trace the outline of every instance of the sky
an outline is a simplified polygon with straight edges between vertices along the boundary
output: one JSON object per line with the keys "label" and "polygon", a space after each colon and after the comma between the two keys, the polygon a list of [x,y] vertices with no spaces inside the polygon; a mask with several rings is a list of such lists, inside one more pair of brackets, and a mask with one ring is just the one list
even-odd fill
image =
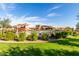
{"label": "sky", "polygon": [[30,23],[34,25],[39,24],[47,25],[58,26],[64,26],[75,27],[77,23],[79,20],[77,20],[77,16],[79,13],[79,3],[0,3],[0,17],[1,19],[6,17],[10,18],[11,22],[12,20],[11,25],[14,25],[22,23]]}

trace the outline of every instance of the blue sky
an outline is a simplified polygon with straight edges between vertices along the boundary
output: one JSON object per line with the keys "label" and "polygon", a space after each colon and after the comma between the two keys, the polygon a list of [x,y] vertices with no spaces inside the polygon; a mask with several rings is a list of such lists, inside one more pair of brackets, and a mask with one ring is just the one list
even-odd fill
{"label": "blue sky", "polygon": [[1,18],[8,16],[12,21],[12,23],[10,24],[14,25],[20,23],[30,23],[34,25],[39,24],[53,25],[56,26],[66,26],[75,27],[75,26],[78,21],[76,15],[78,15],[79,13],[79,4],[77,3],[74,4],[73,2],[73,4],[69,3],[15,3],[17,4],[13,3],[15,4],[11,3],[9,4],[1,3],[0,6],[0,17],[3,17]]}

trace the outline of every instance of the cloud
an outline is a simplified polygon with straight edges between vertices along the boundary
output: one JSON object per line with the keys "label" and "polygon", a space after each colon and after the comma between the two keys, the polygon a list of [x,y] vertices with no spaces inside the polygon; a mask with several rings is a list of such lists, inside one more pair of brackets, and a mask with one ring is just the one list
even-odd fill
{"label": "cloud", "polygon": [[37,24],[47,21],[48,19],[35,16],[31,16],[25,17],[26,16],[22,16],[20,17],[16,17],[17,19],[17,21],[14,21],[13,19],[13,23],[17,22],[16,23],[16,24],[21,23],[31,23],[35,25],[36,24]]}
{"label": "cloud", "polygon": [[62,16],[60,14],[54,13],[50,13],[46,16]]}
{"label": "cloud", "polygon": [[25,17],[24,19],[25,21],[34,22],[39,22],[42,21],[40,22],[44,21],[48,20],[48,19],[36,16],[28,16],[30,17]]}
{"label": "cloud", "polygon": [[56,6],[52,8],[50,9],[53,10],[60,8],[62,6]]}
{"label": "cloud", "polygon": [[20,16],[16,16],[13,14],[9,14],[1,16],[0,17],[3,18],[8,18],[12,21],[11,24],[12,25],[14,25],[22,23],[30,23],[34,25],[39,24],[46,24],[44,23],[48,21],[48,19],[47,18],[43,18],[38,16],[25,16],[27,15]]}
{"label": "cloud", "polygon": [[47,16],[62,16],[60,14],[56,13],[52,12],[54,13],[49,13],[52,11],[58,9],[62,7],[62,5],[57,5],[59,6],[55,6],[49,9],[48,12]]}
{"label": "cloud", "polygon": [[54,10],[58,9],[62,7],[60,4],[59,6],[55,6],[49,9],[48,12],[52,12],[50,11]]}
{"label": "cloud", "polygon": [[0,3],[0,10],[3,10],[7,15],[8,11],[13,10],[15,9],[15,5],[11,3],[12,4],[8,3]]}

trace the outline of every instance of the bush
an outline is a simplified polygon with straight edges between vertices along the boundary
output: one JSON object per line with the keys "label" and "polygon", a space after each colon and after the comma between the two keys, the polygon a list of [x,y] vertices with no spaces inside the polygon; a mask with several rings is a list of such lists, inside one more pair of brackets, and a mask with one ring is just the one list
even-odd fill
{"label": "bush", "polygon": [[72,31],[67,31],[69,30],[65,31],[67,30],[63,31],[68,34],[66,35],[73,35],[74,32]]}
{"label": "bush", "polygon": [[33,31],[35,32],[32,32],[31,36],[32,34],[32,40],[34,41],[38,39],[38,35],[37,32]]}
{"label": "bush", "polygon": [[28,35],[26,39],[29,40],[33,41],[32,40],[32,35]]}
{"label": "bush", "polygon": [[33,31],[29,36],[28,34],[27,39],[32,41],[36,41],[38,39],[38,35],[36,31]]}
{"label": "bush", "polygon": [[57,39],[62,37],[62,33],[60,32],[56,32],[54,37]]}
{"label": "bush", "polygon": [[42,36],[43,41],[44,40],[48,40],[48,34],[47,33],[43,33]]}
{"label": "bush", "polygon": [[54,33],[51,33],[50,39],[51,38],[55,36]]}
{"label": "bush", "polygon": [[6,41],[10,40],[14,40],[15,36],[16,36],[15,33],[11,32],[6,32],[4,36],[5,40],[8,40]]}
{"label": "bush", "polygon": [[0,39],[4,38],[3,37],[2,33],[0,33]]}
{"label": "bush", "polygon": [[59,39],[60,38],[66,38],[68,34],[67,32],[63,31],[58,31],[60,32],[55,32],[51,34],[51,38]]}
{"label": "bush", "polygon": [[20,32],[19,35],[19,41],[23,41],[26,40],[26,34],[24,32]]}
{"label": "bush", "polygon": [[73,36],[75,36],[79,35],[79,32],[78,31],[74,31],[73,34]]}
{"label": "bush", "polygon": [[61,36],[62,38],[66,38],[68,35],[68,33],[63,31],[62,33],[61,31]]}

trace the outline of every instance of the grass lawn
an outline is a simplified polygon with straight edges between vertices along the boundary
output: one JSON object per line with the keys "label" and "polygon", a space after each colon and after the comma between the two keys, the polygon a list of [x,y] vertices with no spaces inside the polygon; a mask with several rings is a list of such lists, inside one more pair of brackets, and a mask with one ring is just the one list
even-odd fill
{"label": "grass lawn", "polygon": [[65,55],[66,56],[67,55],[68,56],[72,55],[70,56],[74,55],[72,56],[76,55],[77,56],[78,55],[79,57],[79,38],[78,40],[79,35],[78,37],[72,37],[74,38],[71,37],[67,39],[60,39],[59,41],[55,42],[39,43],[0,43],[0,53],[1,51],[0,55],[14,55],[12,56],[21,55],[25,56],[24,55],[33,56],[37,56],[44,55],[42,56],[50,55],[48,56],[56,55],[61,56]]}

